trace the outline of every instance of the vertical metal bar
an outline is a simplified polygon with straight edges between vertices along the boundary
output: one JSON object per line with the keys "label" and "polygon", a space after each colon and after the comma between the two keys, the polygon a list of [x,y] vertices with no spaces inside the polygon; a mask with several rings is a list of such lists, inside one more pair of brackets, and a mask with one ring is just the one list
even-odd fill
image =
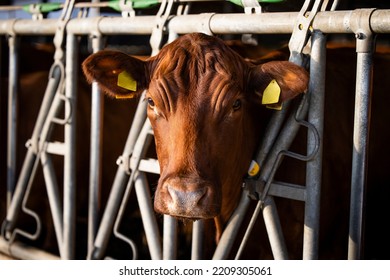
{"label": "vertical metal bar", "polygon": [[[318,259],[318,246],[319,228],[320,206],[320,196],[322,172],[322,147],[323,131],[324,109],[325,83],[326,59],[326,35],[316,30],[312,35],[310,70],[309,95],[310,93],[309,103],[308,122],[315,126],[321,140],[319,144],[320,146],[318,152],[313,159],[307,162],[306,181],[305,219],[304,228],[303,259]],[[314,135],[309,131],[308,135],[307,154],[311,153],[317,144]]]}
{"label": "vertical metal bar", "polygon": [[[99,211],[98,207],[100,198],[101,180],[103,141],[103,125],[104,103],[104,95],[95,81],[92,85],[91,118],[90,150],[90,159],[89,182],[89,193],[88,216],[88,255],[91,254],[98,226],[98,213]],[[92,45],[94,53],[102,49],[102,43],[101,36],[93,35],[92,40]]]}
{"label": "vertical metal bar", "polygon": [[[351,187],[350,223],[349,226],[349,244],[348,259],[360,259],[362,251],[364,205],[364,201],[367,165],[367,156],[369,129],[371,99],[372,61],[372,48],[361,52],[357,48],[357,62],[356,85],[355,108],[353,146],[352,170]],[[367,45],[372,45],[372,38],[370,37],[365,39]]]}
{"label": "vertical metal bar", "polygon": [[145,173],[137,171],[136,170],[137,174],[135,176],[135,189],[139,206],[144,227],[147,241],[152,260],[161,260],[162,256],[161,239],[152,203],[150,198],[151,196]]}
{"label": "vertical metal bar", "polygon": [[64,255],[62,243],[63,245],[63,217],[62,206],[60,202],[60,198],[57,180],[56,180],[54,167],[52,162],[49,156],[46,152],[42,152],[40,155],[46,187],[47,192],[49,201],[50,208],[52,216],[58,245],[61,258]]}
{"label": "vertical metal bar", "polygon": [[16,34],[11,34],[8,39],[9,47],[9,71],[8,94],[8,117],[7,160],[7,197],[6,201],[7,205],[7,209],[10,207],[11,199],[15,189],[16,175],[16,158],[17,121],[18,88],[18,62],[19,58],[18,54],[19,48],[19,38],[14,35]]}
{"label": "vertical metal bar", "polygon": [[273,255],[275,260],[285,260],[289,258],[280,222],[275,203],[273,197],[267,196],[265,199],[263,209],[263,215],[266,228],[271,247]]}
{"label": "vertical metal bar", "polygon": [[176,218],[166,215],[164,215],[163,237],[163,259],[166,260],[171,260],[176,259],[177,255],[177,222]]}
{"label": "vertical metal bar", "polygon": [[198,260],[202,259],[202,255],[203,251],[202,251],[204,232],[204,222],[203,220],[200,220],[193,222],[192,235],[192,240],[191,259],[194,260]]}
{"label": "vertical metal bar", "polygon": [[[100,8],[98,7],[92,7],[94,8],[90,8],[89,11],[89,17],[96,17],[100,16]],[[91,3],[96,3],[96,4],[100,3],[100,0],[91,0]]]}
{"label": "vertical metal bar", "polygon": [[76,119],[76,114],[77,96],[76,92],[77,86],[77,67],[78,63],[77,54],[77,41],[75,35],[71,34],[68,34],[66,44],[67,50],[66,55],[65,88],[65,95],[69,102],[66,102],[65,111],[65,115],[70,117],[69,121],[65,124],[65,142],[64,173],[64,202],[63,206],[64,210],[63,225],[64,235],[63,233],[64,259],[73,259],[75,255],[75,231],[76,215],[75,211],[76,193],[76,185],[75,181],[76,169]]}

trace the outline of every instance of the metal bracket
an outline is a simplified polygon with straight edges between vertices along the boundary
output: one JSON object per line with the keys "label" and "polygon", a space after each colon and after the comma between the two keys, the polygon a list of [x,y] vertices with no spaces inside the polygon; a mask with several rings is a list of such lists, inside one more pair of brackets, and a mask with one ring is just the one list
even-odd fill
{"label": "metal bracket", "polygon": [[7,34],[9,42],[9,46],[10,45],[13,43],[11,42],[10,41],[10,40],[14,40],[16,35],[16,33],[14,29],[15,24],[18,19],[11,19],[10,21],[9,19],[9,24],[7,26]]}
{"label": "metal bracket", "polygon": [[122,17],[126,17],[124,18],[131,17],[135,17],[135,10],[133,8],[133,1],[129,0],[120,0],[119,2],[119,6],[121,9],[122,13]]}
{"label": "metal bracket", "polygon": [[[176,14],[177,16],[186,15],[188,14],[191,4],[192,3],[182,3],[178,6]],[[171,29],[169,29],[168,40],[167,42],[169,43],[173,41],[178,38],[179,35]]]}
{"label": "metal bracket", "polygon": [[150,44],[152,48],[152,55],[156,55],[159,51],[162,43],[163,33],[165,30],[165,25],[167,21],[169,16],[171,13],[174,0],[163,0],[161,4],[160,8],[156,16],[156,24],[152,31],[152,33],[150,39]]}
{"label": "metal bracket", "polygon": [[126,174],[130,175],[131,173],[130,165],[131,155],[126,156],[120,155],[122,156],[119,156],[116,162],[116,164],[122,168],[125,172]]}
{"label": "metal bracket", "polygon": [[[256,0],[241,0],[242,6],[243,4],[245,14],[261,14],[262,12],[262,8],[258,1]],[[244,44],[249,45],[257,46],[258,45],[258,41],[254,38],[252,34],[244,34],[241,36],[241,40]]]}
{"label": "metal bracket", "polygon": [[[313,31],[312,24],[315,17],[319,11],[324,11],[328,8],[329,0],[314,0],[314,4],[312,0],[306,0],[299,13],[288,45],[291,53],[290,56],[290,61],[302,66],[304,65],[303,57],[302,54],[306,54],[310,53],[310,45],[309,38],[312,31]],[[330,9],[332,11],[336,9],[338,4],[338,0],[334,0]]]}
{"label": "metal bracket", "polygon": [[353,11],[348,19],[349,23],[351,29],[355,35],[356,39],[356,52],[361,53],[365,53],[372,52],[373,48],[372,43],[375,41],[370,39],[373,34],[371,27],[370,21],[372,13],[377,9],[374,8],[372,9],[360,9]]}
{"label": "metal bracket", "polygon": [[92,24],[91,30],[89,34],[89,39],[88,44],[89,44],[88,48],[91,49],[92,52],[95,52],[102,49],[102,38],[103,36],[100,30],[99,25],[100,21],[105,17],[93,17],[95,18],[91,18],[91,26]]}
{"label": "metal bracket", "polygon": [[29,11],[32,15],[32,19],[35,20],[42,20],[43,18],[43,14],[41,12],[41,5],[39,4],[33,4],[29,5]]}
{"label": "metal bracket", "polygon": [[[312,0],[306,0],[302,8],[299,13],[288,45],[291,53],[290,56],[290,61],[295,63],[299,65],[303,65],[303,60],[302,53],[304,48],[307,44],[312,30],[312,26],[311,26],[315,16],[320,9],[321,3],[322,5],[322,0],[315,0],[315,1],[310,12],[309,10]],[[309,49],[304,52],[309,53]]]}
{"label": "metal bracket", "polygon": [[243,4],[245,14],[260,14],[262,11],[262,9],[258,1],[256,0],[241,0],[242,6]]}
{"label": "metal bracket", "polygon": [[56,48],[54,56],[54,60],[57,61],[63,61],[64,57],[64,52],[62,46],[62,45],[64,41],[65,29],[68,22],[71,17],[75,2],[75,0],[67,0],[65,4],[60,17],[57,22],[57,29],[53,40],[55,48]]}

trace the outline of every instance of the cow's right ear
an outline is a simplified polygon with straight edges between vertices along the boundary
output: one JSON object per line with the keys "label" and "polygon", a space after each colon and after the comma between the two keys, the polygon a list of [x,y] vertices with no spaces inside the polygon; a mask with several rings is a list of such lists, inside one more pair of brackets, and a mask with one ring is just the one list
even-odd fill
{"label": "cow's right ear", "polygon": [[148,87],[149,81],[149,76],[145,61],[135,58],[121,52],[104,50],[91,55],[82,63],[82,68],[88,82],[91,83],[95,80],[101,89],[108,95],[117,98],[130,98],[138,96]]}
{"label": "cow's right ear", "polygon": [[305,69],[297,65],[287,61],[272,61],[257,66],[251,69],[250,81],[250,85],[254,90],[256,94],[262,98],[262,104],[267,105],[275,105],[274,108],[278,108],[282,102],[293,98],[307,90],[309,79],[309,74]]}

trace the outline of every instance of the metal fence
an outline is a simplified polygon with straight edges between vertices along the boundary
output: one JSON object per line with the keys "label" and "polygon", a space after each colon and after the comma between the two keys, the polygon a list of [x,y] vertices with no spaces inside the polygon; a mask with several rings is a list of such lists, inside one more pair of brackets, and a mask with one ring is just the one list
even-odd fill
{"label": "metal fence", "polygon": [[[80,36],[91,36],[94,53],[101,49],[103,36],[117,35],[151,35],[151,47],[155,55],[166,36],[170,41],[182,34],[196,32],[211,34],[292,34],[290,42],[291,60],[297,63],[302,63],[301,53],[309,40],[311,48],[310,80],[309,91],[311,95],[310,104],[305,99],[296,110],[296,115],[290,116],[280,138],[271,137],[261,150],[270,156],[261,175],[266,183],[265,189],[255,182],[253,188],[264,194],[263,200],[254,213],[253,220],[257,219],[261,207],[275,259],[285,259],[288,254],[281,235],[280,226],[272,197],[278,196],[305,202],[305,222],[303,259],[318,259],[319,198],[321,175],[321,142],[323,127],[324,68],[326,39],[324,34],[355,34],[357,58],[355,119],[354,136],[355,148],[353,152],[349,254],[350,259],[360,258],[365,178],[367,158],[368,117],[369,107],[373,45],[374,34],[390,33],[390,10],[366,9],[340,11],[320,7],[329,1],[306,1],[300,12],[263,12],[255,10],[261,7],[254,1],[241,13],[217,13],[187,14],[186,9],[187,2],[166,0],[160,2],[158,15],[135,15],[132,10],[125,10],[126,17],[116,16],[104,17],[97,15],[90,17],[72,17],[71,1],[67,1],[60,19],[16,19],[0,20],[0,34],[8,36],[10,65],[9,63],[7,178],[7,217],[3,223],[0,249],[19,258],[59,258],[41,250],[25,247],[16,240],[16,236],[22,235],[28,238],[36,237],[17,229],[18,212],[25,211],[40,223],[40,218],[24,206],[24,198],[29,194],[29,183],[38,165],[42,163],[61,259],[72,259],[75,255],[75,200],[77,183],[75,177],[75,124],[77,120],[72,109],[77,101],[77,79],[79,79],[77,55]],[[131,239],[120,233],[118,229],[121,222],[128,197],[134,186],[139,205],[150,254],[152,259],[172,259],[176,257],[177,245],[175,241],[177,221],[168,215],[164,217],[164,233],[161,238],[151,201],[145,173],[158,173],[158,161],[145,158],[145,150],[154,135],[146,118],[145,105],[140,102],[124,149],[103,216],[99,217],[97,205],[101,167],[101,122],[103,95],[94,84],[92,88],[91,164],[89,193],[90,199],[88,222],[88,259],[103,259],[109,239],[112,234],[124,241],[136,252],[135,245]],[[56,48],[55,61],[50,73],[48,85],[21,172],[16,176],[15,149],[17,122],[15,111],[17,96],[16,83],[18,75],[18,65],[17,38],[26,35],[53,35]],[[307,163],[306,186],[277,183],[271,181],[281,154],[289,145],[282,135],[294,135],[301,124],[295,120],[304,118],[308,113],[308,123],[303,123],[314,133],[309,133],[308,146],[308,155],[303,158]],[[225,230],[213,258],[222,259],[227,257],[242,221],[240,217],[246,215],[249,201],[248,190],[244,190],[240,203]],[[58,194],[58,183],[54,177],[50,157],[51,153],[64,156],[64,168],[63,195]],[[193,259],[200,258],[202,221],[194,222],[192,254]],[[50,141],[51,127],[55,123],[63,125],[65,134],[64,143],[54,143]],[[272,118],[274,130],[270,135],[277,135],[287,111],[283,110]],[[65,118],[59,119],[56,112],[65,107]],[[259,153],[258,160],[264,162],[263,154]],[[66,40],[66,53],[61,47]],[[240,258],[240,249],[235,257]],[[79,9],[83,11],[79,2]]]}

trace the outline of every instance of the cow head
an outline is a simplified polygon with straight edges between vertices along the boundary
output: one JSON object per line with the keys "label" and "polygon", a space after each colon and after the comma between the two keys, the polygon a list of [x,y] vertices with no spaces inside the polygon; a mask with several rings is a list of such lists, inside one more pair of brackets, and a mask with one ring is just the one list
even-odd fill
{"label": "cow head", "polygon": [[197,33],[183,36],[162,48],[158,55],[143,61],[119,52],[111,51],[102,51],[92,55],[83,62],[84,73],[90,82],[96,80],[100,86],[110,97],[130,97],[142,95],[143,90],[147,90],[145,100],[148,104],[147,114],[154,130],[157,155],[160,166],[160,177],[154,200],[155,210],[161,213],[188,219],[206,219],[213,218],[220,223],[225,222],[234,209],[240,196],[242,181],[246,173],[260,138],[260,128],[266,120],[262,119],[263,112],[268,110],[262,104],[262,97],[265,90],[271,82],[275,82],[281,93],[276,102],[283,102],[305,91],[308,83],[308,75],[305,70],[289,62],[275,61],[256,66],[247,62],[228,47],[218,38]]}

